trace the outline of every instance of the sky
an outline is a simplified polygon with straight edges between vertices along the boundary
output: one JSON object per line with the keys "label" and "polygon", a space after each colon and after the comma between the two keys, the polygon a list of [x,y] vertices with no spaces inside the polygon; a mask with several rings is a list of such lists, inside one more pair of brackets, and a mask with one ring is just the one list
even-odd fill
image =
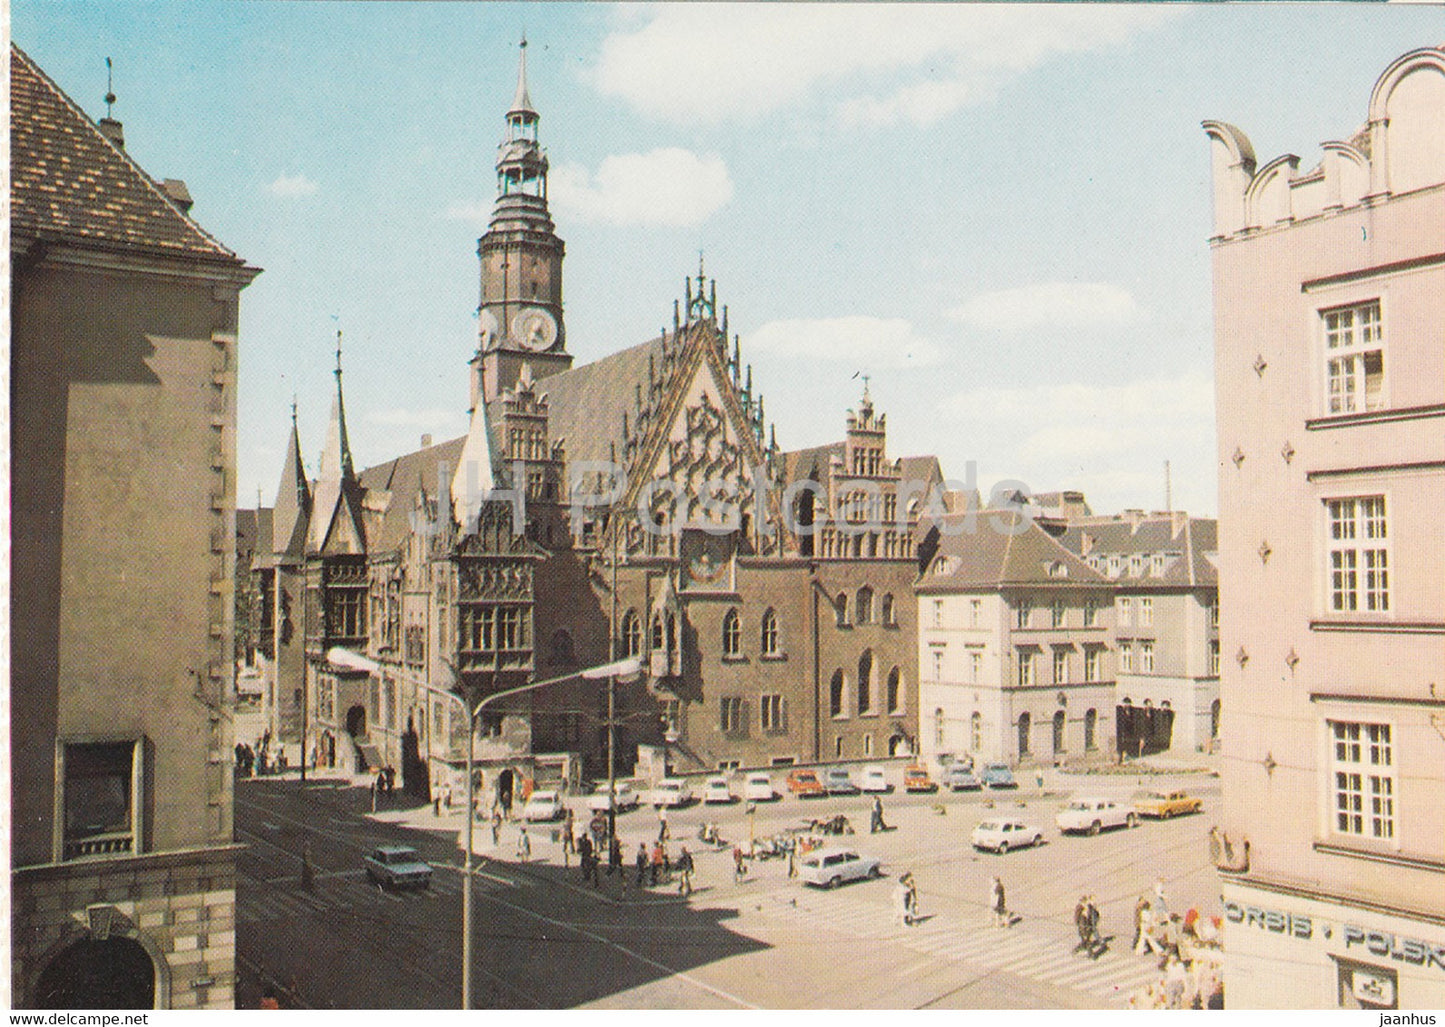
{"label": "sky", "polygon": [[1081,488],[1097,512],[1163,507],[1168,460],[1174,508],[1210,516],[1216,509],[1208,147],[1201,120],[1230,121],[1250,136],[1261,164],[1288,151],[1313,168],[1323,141],[1347,138],[1363,124],[1373,82],[1396,55],[1442,40],[1438,7],[1406,5],[692,4],[46,2],[11,0],[11,37],[92,117],[104,116],[108,56],[128,151],[153,177],[185,179],[198,223],[263,272],[241,295],[237,504],[274,502],[295,398],[304,457],[314,475],[334,387],[335,334],[343,331],[347,426],[358,467],[464,432],[480,284],[476,247],[495,198],[494,160],[515,86],[519,38],[528,38],[529,87],[550,161],[551,214],[566,245],[564,304],[569,348],[579,364],[651,338],[666,324],[701,253],[785,450],[838,440],[867,375],[874,403],[888,418],[890,456],[937,453],[949,478],[982,486],[1013,478],[1035,491]]}

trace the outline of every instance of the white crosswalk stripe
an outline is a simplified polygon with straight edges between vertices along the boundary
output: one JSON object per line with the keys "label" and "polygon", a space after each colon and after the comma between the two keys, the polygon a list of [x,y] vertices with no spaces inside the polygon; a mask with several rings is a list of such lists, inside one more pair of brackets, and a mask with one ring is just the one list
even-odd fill
{"label": "white crosswalk stripe", "polygon": [[770,914],[862,938],[879,939],[937,959],[969,963],[1084,992],[1121,1006],[1129,994],[1158,975],[1153,960],[1138,959],[1125,949],[1110,949],[1095,961],[1072,949],[1073,929],[1047,920],[1025,920],[1004,931],[983,916],[959,921],[936,916],[910,929],[899,924],[892,906],[871,902],[858,902],[839,910],[806,893],[779,891],[768,896],[772,901],[763,906]]}

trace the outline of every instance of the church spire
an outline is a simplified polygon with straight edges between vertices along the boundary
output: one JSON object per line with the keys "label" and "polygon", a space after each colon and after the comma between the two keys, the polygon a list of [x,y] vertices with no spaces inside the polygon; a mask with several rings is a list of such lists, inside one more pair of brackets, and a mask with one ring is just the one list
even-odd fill
{"label": "church spire", "polygon": [[293,398],[292,409],[292,422],[286,455],[275,499],[272,526],[272,551],[274,555],[298,558],[303,555],[312,507],[311,489],[305,473],[299,441],[296,404]]}
{"label": "church spire", "polygon": [[532,105],[527,87],[526,64],[526,52],[527,42],[524,34],[520,43],[520,52],[517,85],[509,116],[516,114],[531,114],[535,120],[537,113]]}
{"label": "church spire", "polygon": [[321,453],[314,499],[314,514],[308,539],[308,548],[315,551],[325,546],[328,534],[339,512],[344,512],[351,521],[356,544],[362,545],[360,511],[353,502],[359,495],[359,484],[355,476],[345,419],[341,359],[342,332],[338,328],[335,371],[336,391],[332,404],[325,445]]}

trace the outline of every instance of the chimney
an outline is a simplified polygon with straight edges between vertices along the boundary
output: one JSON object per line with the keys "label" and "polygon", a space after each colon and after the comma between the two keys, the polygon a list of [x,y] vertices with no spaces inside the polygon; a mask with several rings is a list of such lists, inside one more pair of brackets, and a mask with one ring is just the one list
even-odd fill
{"label": "chimney", "polygon": [[1177,540],[1188,521],[1188,516],[1186,512],[1182,511],[1171,511],[1171,537]]}
{"label": "chimney", "polygon": [[1129,523],[1131,527],[1131,535],[1136,534],[1144,517],[1144,511],[1141,509],[1127,509],[1122,512],[1123,519]]}
{"label": "chimney", "polygon": [[102,135],[118,148],[124,150],[124,140],[123,127],[121,122],[108,116],[98,121],[97,126]]}
{"label": "chimney", "polygon": [[420,443],[420,447],[424,449],[432,446],[433,442],[433,436],[429,433],[425,433],[421,435]]}
{"label": "chimney", "polygon": [[171,202],[183,213],[188,213],[194,203],[184,180],[166,178],[161,184],[161,188]]}
{"label": "chimney", "polygon": [[1086,532],[1080,534],[1080,547],[1082,556],[1089,556],[1093,549],[1095,544],[1095,538]]}

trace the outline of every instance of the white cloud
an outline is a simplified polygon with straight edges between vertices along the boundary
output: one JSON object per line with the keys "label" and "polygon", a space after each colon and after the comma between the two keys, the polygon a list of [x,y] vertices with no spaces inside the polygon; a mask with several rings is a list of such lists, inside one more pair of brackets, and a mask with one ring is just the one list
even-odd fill
{"label": "white cloud", "polygon": [[448,409],[410,409],[397,407],[369,410],[364,415],[364,422],[386,428],[406,428],[432,434],[437,442],[465,433],[468,426],[467,412]]}
{"label": "white cloud", "polygon": [[765,323],[746,338],[747,347],[755,352],[791,360],[828,361],[855,365],[865,370],[916,367],[937,363],[943,355],[941,347],[934,341],[917,335],[911,323],[903,319],[885,319],[867,316],[847,316],[835,318],[779,320]]}
{"label": "white cloud", "polygon": [[299,173],[295,175],[281,175],[265,186],[266,191],[275,196],[287,198],[291,198],[314,195],[318,190],[318,184],[304,175]]}
{"label": "white cloud", "polygon": [[1060,54],[1112,47],[1174,15],[1147,5],[1081,5],[1078,9],[1049,5],[921,5],[871,4],[748,5],[745,18],[730,4],[673,4],[647,8],[643,17],[634,8],[604,42],[590,78],[601,93],[620,97],[650,115],[677,122],[751,120],[781,109],[812,103],[826,91],[835,116],[846,123],[928,123],[988,94],[993,87]]}
{"label": "white cloud", "polygon": [[1143,320],[1145,312],[1127,290],[1109,283],[1085,283],[1051,282],[1028,285],[977,295],[949,312],[948,316],[976,328],[997,331],[1021,331],[1042,328],[1098,329],[1123,327]]}
{"label": "white cloud", "polygon": [[622,154],[605,157],[594,174],[577,165],[562,165],[552,170],[549,186],[549,198],[556,208],[584,220],[624,225],[648,225],[668,227],[688,227],[698,225],[731,200],[734,188],[725,163],[716,155],[701,156],[682,148],[660,148],[644,154]]}

